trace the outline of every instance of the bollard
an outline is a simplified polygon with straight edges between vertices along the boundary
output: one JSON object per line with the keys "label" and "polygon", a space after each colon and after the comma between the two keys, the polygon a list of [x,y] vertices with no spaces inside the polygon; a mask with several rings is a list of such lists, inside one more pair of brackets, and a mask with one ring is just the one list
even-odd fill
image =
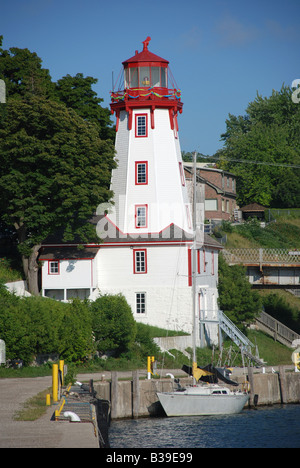
{"label": "bollard", "polygon": [[57,402],[58,400],[58,366],[57,364],[53,364],[52,377],[52,386],[53,402]]}
{"label": "bollard", "polygon": [[51,404],[51,398],[50,394],[46,394],[46,406],[50,406]]}
{"label": "bollard", "polygon": [[60,360],[59,363],[59,369],[61,372],[61,381],[62,379],[61,385],[64,386],[64,360]]}
{"label": "bollard", "polygon": [[148,356],[147,359],[147,378],[148,380],[151,379],[151,374],[153,374],[153,370],[152,367],[155,360],[154,356]]}

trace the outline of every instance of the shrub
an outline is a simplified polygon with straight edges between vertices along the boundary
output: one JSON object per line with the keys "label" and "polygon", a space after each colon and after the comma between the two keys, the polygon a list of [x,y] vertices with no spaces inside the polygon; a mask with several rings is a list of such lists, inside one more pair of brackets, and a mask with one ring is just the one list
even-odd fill
{"label": "shrub", "polygon": [[103,295],[91,304],[91,308],[93,317],[93,331],[95,336],[97,349],[100,353],[105,353],[109,351],[114,351],[117,356],[129,350],[135,341],[136,333],[136,323],[133,317],[131,309],[123,295],[119,294],[120,295]]}

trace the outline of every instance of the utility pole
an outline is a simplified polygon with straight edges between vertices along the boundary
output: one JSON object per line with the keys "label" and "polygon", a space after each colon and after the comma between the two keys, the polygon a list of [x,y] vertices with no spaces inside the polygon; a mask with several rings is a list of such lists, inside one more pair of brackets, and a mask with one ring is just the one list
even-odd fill
{"label": "utility pole", "polygon": [[6,101],[6,86],[4,80],[0,79],[0,103],[4,103],[5,105]]}

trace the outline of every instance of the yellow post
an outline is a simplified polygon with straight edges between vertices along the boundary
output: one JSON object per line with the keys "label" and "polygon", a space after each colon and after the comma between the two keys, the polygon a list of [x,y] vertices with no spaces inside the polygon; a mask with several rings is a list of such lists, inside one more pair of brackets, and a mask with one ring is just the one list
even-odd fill
{"label": "yellow post", "polygon": [[50,406],[51,404],[51,398],[50,394],[46,394],[46,406]]}
{"label": "yellow post", "polygon": [[59,363],[59,369],[61,372],[62,382],[62,386],[64,386],[64,360],[60,360]]}
{"label": "yellow post", "polygon": [[57,364],[53,364],[52,379],[52,385],[53,401],[56,402],[58,401],[58,366]]}
{"label": "yellow post", "polygon": [[147,378],[150,379],[151,379],[151,358],[149,355],[147,358]]}

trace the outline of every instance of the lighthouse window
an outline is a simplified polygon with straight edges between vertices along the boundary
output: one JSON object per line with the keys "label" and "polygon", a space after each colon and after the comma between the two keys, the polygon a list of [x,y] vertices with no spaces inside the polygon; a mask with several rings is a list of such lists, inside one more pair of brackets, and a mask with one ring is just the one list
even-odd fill
{"label": "lighthouse window", "polygon": [[138,68],[130,68],[130,88],[137,88],[138,86]]}
{"label": "lighthouse window", "polygon": [[136,185],[147,185],[148,183],[148,165],[147,161],[143,162],[136,162],[135,165],[135,181]]}
{"label": "lighthouse window", "polygon": [[151,67],[151,85],[155,87],[160,87],[160,68],[158,67]]}
{"label": "lighthouse window", "polygon": [[136,129],[135,136],[138,137],[147,137],[147,114],[139,114],[137,115],[136,116]]}
{"label": "lighthouse window", "polygon": [[146,311],[146,293],[142,292],[138,293],[136,293],[136,313],[140,314],[141,313],[145,313]]}
{"label": "lighthouse window", "polygon": [[140,76],[140,81],[139,86],[145,87],[149,87],[150,85],[150,67],[141,67],[139,68]]}
{"label": "lighthouse window", "polygon": [[138,205],[135,207],[136,211],[135,214],[136,224],[136,228],[147,227],[147,205]]}
{"label": "lighthouse window", "polygon": [[134,274],[147,273],[147,262],[146,249],[142,249],[144,250],[134,250]]}

